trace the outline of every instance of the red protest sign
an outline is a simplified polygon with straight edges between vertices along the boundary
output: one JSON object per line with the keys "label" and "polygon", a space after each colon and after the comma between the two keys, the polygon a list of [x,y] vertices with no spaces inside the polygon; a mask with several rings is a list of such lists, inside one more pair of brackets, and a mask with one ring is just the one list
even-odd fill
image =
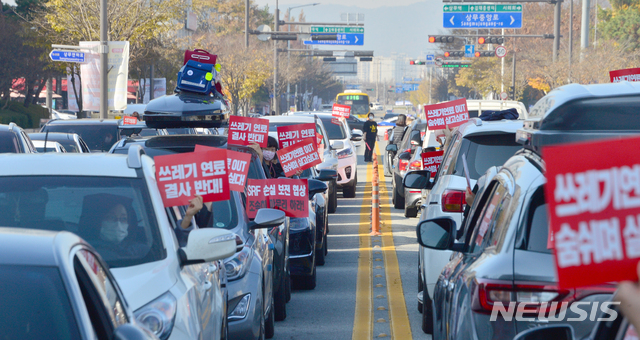
{"label": "red protest sign", "polygon": [[230,190],[234,191],[243,192],[245,191],[245,186],[247,179],[248,170],[250,165],[251,158],[251,154],[212,147],[200,145],[196,145],[194,152],[200,152],[210,150],[219,150],[219,152],[226,152],[227,158],[227,171],[229,180]]}
{"label": "red protest sign", "polygon": [[636,81],[640,81],[640,68],[631,68],[629,69],[624,69],[620,70],[610,71],[610,82],[615,83],[625,81],[635,82]]}
{"label": "red protest sign", "polygon": [[123,125],[136,125],[137,123],[137,119],[136,117],[128,116],[124,116],[123,119]]}
{"label": "red protest sign", "polygon": [[229,120],[228,140],[228,144],[245,145],[249,145],[254,142],[263,147],[267,147],[268,132],[269,126],[269,121],[265,119],[236,116],[231,116]]}
{"label": "red protest sign", "polygon": [[[555,255],[556,269],[561,289],[625,280],[638,281],[636,266],[640,258],[640,160],[640,138],[629,139],[580,143],[558,146],[550,146],[543,149],[543,158],[546,164],[546,178],[545,193]],[[594,157],[594,150],[606,150],[608,157]]]}
{"label": "red protest sign", "polygon": [[229,183],[226,170],[226,152],[216,150],[202,152],[184,153],[160,156],[154,158],[156,170],[156,179],[165,207],[185,205],[196,195],[202,195],[204,202],[224,201],[229,199]]}
{"label": "red protest sign", "polygon": [[426,105],[424,108],[429,130],[435,130],[444,129],[447,127],[445,126],[454,127],[461,125],[470,119],[469,117],[466,98],[456,100],[432,105]]}
{"label": "red protest sign", "polygon": [[265,190],[264,189],[268,184],[270,180],[264,179],[265,180],[249,179],[247,185],[247,191],[246,210],[248,218],[253,219],[256,215],[258,210],[264,208],[268,208],[269,206],[268,196],[264,194]]}
{"label": "red protest sign", "polygon": [[298,143],[277,151],[277,155],[284,171],[286,176],[289,177],[299,170],[304,170],[321,163],[315,139],[309,138]]}
{"label": "red protest sign", "polygon": [[277,133],[279,145],[279,148],[282,149],[308,138],[312,138],[316,135],[315,124],[313,123],[304,123],[306,124],[301,124],[285,126],[277,126]]}
{"label": "red protest sign", "polygon": [[431,178],[435,177],[435,176],[440,165],[442,163],[444,151],[436,151],[432,152],[425,152],[421,154],[422,162],[423,166],[423,170],[427,170],[431,171]]}
{"label": "red protest sign", "polygon": [[347,105],[335,104],[333,104],[332,111],[332,116],[334,116],[340,118],[348,118],[350,115],[351,107]]}

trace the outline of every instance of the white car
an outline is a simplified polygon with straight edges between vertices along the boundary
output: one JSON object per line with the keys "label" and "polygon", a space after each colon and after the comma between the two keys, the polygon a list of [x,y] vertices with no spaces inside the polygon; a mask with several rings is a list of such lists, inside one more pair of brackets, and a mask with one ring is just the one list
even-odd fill
{"label": "white car", "polygon": [[55,141],[47,141],[46,144],[46,151],[45,148],[45,141],[43,140],[32,140],[32,142],[34,146],[39,153],[50,152],[65,153],[67,152],[65,148],[59,143]]}
{"label": "white car", "polygon": [[219,339],[225,336],[227,321],[226,277],[221,260],[236,253],[236,236],[227,230],[216,228],[197,229],[194,225],[188,235],[167,214],[157,187],[153,160],[143,153],[140,146],[131,146],[128,155],[98,154],[83,155],[74,153],[22,155],[0,154],[0,164],[12,164],[0,168],[0,225],[34,229],[65,230],[78,234],[95,248],[108,265],[127,299],[137,321],[147,327],[161,339]]}
{"label": "white car", "polygon": [[528,118],[528,113],[525,106],[522,102],[516,101],[488,100],[467,100],[467,106],[469,113],[469,118],[479,117],[483,111],[499,111],[514,108],[518,111],[519,119],[524,119]]}
{"label": "white car", "polygon": [[382,104],[375,102],[373,103],[371,103],[371,109],[375,111],[380,111],[384,110],[384,106]]}

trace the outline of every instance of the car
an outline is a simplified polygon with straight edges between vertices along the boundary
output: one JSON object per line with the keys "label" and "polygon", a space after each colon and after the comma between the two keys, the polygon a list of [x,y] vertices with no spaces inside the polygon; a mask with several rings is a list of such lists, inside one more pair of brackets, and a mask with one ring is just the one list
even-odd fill
{"label": "car", "polygon": [[54,141],[48,141],[32,140],[32,142],[36,149],[39,153],[51,152],[66,153],[66,151],[64,147],[59,143]]}
{"label": "car", "polygon": [[[440,151],[440,145],[435,131],[427,129],[424,137],[422,146],[418,147],[413,154],[408,163],[408,171],[421,170],[423,169],[422,158],[422,154],[425,150]],[[423,202],[422,199],[424,194],[422,190],[409,188],[404,187],[404,198],[405,203],[404,208],[404,217],[416,217]]]}
{"label": "car", "polygon": [[384,106],[381,104],[377,102],[372,102],[374,103],[370,103],[370,106],[372,110],[378,111],[382,111],[384,110]]}
{"label": "car", "polygon": [[50,114],[51,119],[77,119],[77,117],[76,112],[65,110],[53,110],[52,108],[51,112],[51,116]]}
{"label": "car", "polygon": [[74,133],[78,134],[84,140],[91,152],[107,152],[111,147],[115,143],[122,138],[121,132],[119,128],[119,120],[113,119],[78,119],[74,120],[52,120],[46,123],[42,128],[40,132],[51,132]]}
{"label": "car", "polygon": [[523,103],[518,101],[487,100],[467,100],[467,108],[469,113],[469,117],[472,118],[479,117],[483,111],[500,111],[508,109],[515,108],[519,115],[520,119],[524,119],[528,117],[528,113]]}
{"label": "car", "polygon": [[332,103],[329,103],[325,104],[320,104],[319,109],[319,111],[331,111],[333,107],[333,105]]}
{"label": "car", "polygon": [[[520,149],[521,145],[515,142],[515,132],[523,126],[523,121],[519,120],[505,121],[482,121],[478,118],[472,118],[466,123],[460,126],[455,130],[443,157],[443,161],[434,178],[425,188],[413,188],[405,186],[410,189],[426,189],[421,199],[420,216],[421,221],[432,218],[448,216],[454,219],[460,227],[465,203],[464,198],[467,185],[462,159],[464,155],[469,166],[469,174],[472,187],[476,181],[489,167],[502,164]],[[428,316],[431,311],[431,303],[436,282],[443,268],[449,260],[451,252],[443,251],[436,251],[420,246],[418,263],[419,269],[419,290],[422,294],[418,302],[419,308],[428,314],[423,319],[423,329],[429,329],[430,322]]]}
{"label": "car", "polygon": [[124,124],[124,120],[120,118],[119,122],[120,136],[130,136],[134,135],[143,136],[168,135],[169,133],[167,129],[153,128],[149,128],[144,121],[139,120],[136,124]]}
{"label": "car", "polygon": [[0,124],[0,153],[36,153],[37,151],[31,140],[24,130],[14,123],[9,123],[8,125]]}
{"label": "car", "polygon": [[138,146],[132,146],[126,155],[100,154],[81,155],[76,153],[29,155],[0,154],[0,164],[11,164],[11,167],[0,167],[0,226],[74,232],[95,248],[109,266],[131,307],[137,322],[149,328],[159,339],[175,339],[204,337],[217,339],[226,338],[226,312],[227,302],[223,289],[226,272],[219,260],[236,253],[236,239],[229,230],[191,227],[185,243],[179,245],[176,237],[185,231],[167,216],[155,178],[154,161]]}
{"label": "car", "polygon": [[[316,133],[320,136],[319,153],[323,163],[316,165],[316,170],[328,169],[337,171],[339,162],[336,154],[337,150],[344,149],[344,144],[340,141],[330,142],[327,131],[322,121],[316,117],[305,114],[299,114],[288,116],[269,116],[265,117],[270,123],[269,134],[277,138],[277,126],[286,126],[307,123],[312,123],[316,124]],[[328,195],[329,199],[328,204],[328,213],[335,213],[337,209],[337,181],[329,181]]]}
{"label": "car", "polygon": [[158,339],[150,331],[136,324],[134,315],[109,269],[96,251],[86,242],[76,235],[66,231],[54,232],[50,231],[0,227],[0,275],[3,279],[0,288],[0,301],[4,315],[0,322],[0,337],[7,339],[96,339],[96,333],[108,339]]}
{"label": "car", "polygon": [[410,166],[409,161],[415,153],[416,148],[422,144],[422,134],[426,129],[427,121],[419,120],[414,120],[406,129],[402,140],[399,145],[391,144],[387,145],[386,150],[395,154],[391,161],[386,161],[391,164],[392,182],[392,202],[395,209],[405,209],[405,204],[404,188],[402,185],[402,181]]}
{"label": "car", "polygon": [[44,141],[44,140],[57,142],[61,144],[67,152],[78,153],[90,153],[90,150],[82,138],[78,134],[72,133],[39,133],[32,133],[28,134],[32,141]]}
{"label": "car", "polygon": [[384,121],[394,118],[397,118],[400,114],[401,113],[396,113],[392,111],[394,110],[387,110],[385,114],[382,119]]}
{"label": "car", "polygon": [[[245,209],[246,194],[233,192],[229,201],[217,202],[213,204],[214,227],[227,229],[238,235],[239,246],[236,253],[224,260],[224,265],[227,270],[228,280],[227,289],[229,297],[228,321],[230,338],[258,338],[262,336],[269,338],[273,336],[276,313],[275,306],[285,309],[277,311],[279,315],[286,315],[286,306],[281,305],[286,297],[286,280],[288,280],[288,257],[289,225],[284,222],[268,229],[253,229],[254,222],[248,219]],[[265,180],[266,176],[256,153],[253,149],[244,146],[228,145],[226,136],[201,135],[166,135],[164,136],[136,137],[123,139],[111,149],[110,153],[127,154],[132,147],[140,147],[151,157],[180,153],[193,152],[196,145],[215,147],[252,154],[248,177]]]}
{"label": "car", "polygon": [[[328,196],[326,191],[319,192],[310,197],[310,209],[315,216],[316,236],[316,254],[314,262],[318,265],[323,266],[325,263],[325,258],[328,254],[328,247],[327,236],[329,232],[328,211],[327,203],[328,201]],[[318,171],[314,168],[310,168],[303,171],[299,178],[304,178],[318,180],[325,182],[335,181],[337,177],[337,171],[325,169]]]}

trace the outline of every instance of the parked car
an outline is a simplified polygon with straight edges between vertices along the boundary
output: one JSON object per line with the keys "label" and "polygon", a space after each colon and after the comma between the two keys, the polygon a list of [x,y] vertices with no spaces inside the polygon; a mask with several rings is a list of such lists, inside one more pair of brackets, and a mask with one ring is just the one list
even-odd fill
{"label": "parked car", "polygon": [[[267,230],[251,228],[255,223],[249,220],[246,214],[244,193],[232,192],[231,200],[213,203],[213,228],[224,228],[230,230],[239,237],[238,243],[241,244],[234,255],[223,260],[228,276],[227,288],[229,297],[228,321],[230,338],[257,338],[264,336],[270,338],[274,335],[275,306],[279,307],[278,315],[286,315],[286,307],[282,304],[286,297],[286,281],[288,277],[287,265],[289,261],[287,250],[289,235],[288,225],[285,221]],[[124,139],[113,147],[110,153],[127,154],[131,148],[139,146],[151,157],[170,154],[193,152],[196,145],[215,147],[252,154],[248,178],[264,179],[266,176],[255,151],[248,147],[228,145],[226,136],[199,135],[168,135],[164,136],[140,137]]]}
{"label": "parked car", "polygon": [[119,122],[115,119],[78,119],[74,120],[52,120],[48,122],[42,127],[41,132],[51,132],[74,133],[78,134],[86,143],[89,149],[93,152],[105,152],[109,150],[113,144],[122,138],[119,127]]}
{"label": "parked car", "polygon": [[[435,131],[431,130],[426,130],[422,145],[415,150],[408,164],[408,171],[423,170],[422,158],[422,154],[425,150],[440,151],[440,144],[437,139]],[[424,193],[421,189],[406,188],[405,186],[404,191],[405,202],[404,211],[404,217],[416,217],[423,202],[422,198]]]}
{"label": "parked car", "polygon": [[24,130],[14,123],[9,123],[8,125],[0,124],[0,153],[33,153],[37,152],[31,140]]}
{"label": "parked car", "polygon": [[396,113],[392,111],[394,110],[387,110],[385,114],[382,118],[383,122],[384,121],[394,118],[397,118],[400,114],[401,113]]}
{"label": "parked car", "polygon": [[0,274],[2,281],[0,288],[0,304],[3,309],[3,317],[0,321],[0,336],[4,339],[95,339],[97,334],[107,339],[158,339],[151,331],[137,325],[131,309],[109,269],[95,250],[87,243],[76,235],[65,231],[56,232],[13,228],[0,228]]}
{"label": "parked car", "polygon": [[37,152],[42,153],[49,152],[66,153],[66,151],[64,147],[59,143],[54,141],[48,141],[32,140],[32,142],[37,151]]}
{"label": "parked car", "polygon": [[386,162],[391,165],[392,181],[392,202],[395,209],[404,209],[405,205],[405,191],[402,182],[404,176],[409,169],[409,162],[416,150],[422,143],[422,135],[426,128],[426,121],[420,120],[414,120],[405,130],[404,136],[399,145],[391,144],[387,145],[386,151],[390,151],[386,157],[392,159]]}
{"label": "parked car", "polygon": [[331,103],[327,103],[325,104],[321,104],[319,108],[319,111],[331,111],[333,107],[333,104]]}
{"label": "parked car", "polygon": [[[277,138],[277,126],[286,126],[307,123],[312,123],[316,124],[316,132],[320,137],[319,152],[322,163],[315,166],[317,170],[328,169],[337,171],[339,163],[336,152],[344,148],[344,144],[340,141],[330,142],[328,134],[322,121],[314,116],[302,114],[287,116],[268,116],[264,118],[270,121],[269,134]],[[335,213],[337,209],[337,190],[338,188],[337,181],[330,181],[328,190],[329,195],[328,208],[328,213]]]}
{"label": "parked car", "polygon": [[381,104],[377,102],[375,102],[370,104],[372,110],[379,111],[380,111],[384,110],[384,106]]}
{"label": "parked car", "polygon": [[222,229],[199,229],[194,225],[183,247],[176,242],[176,233],[184,232],[176,223],[168,218],[155,179],[154,161],[134,145],[126,155],[97,154],[85,155],[68,153],[56,155],[0,155],[0,164],[11,164],[11,167],[0,167],[0,225],[14,227],[60,231],[70,231],[82,237],[98,251],[108,265],[134,311],[136,320],[150,329],[161,339],[205,338],[226,339],[226,299],[223,293],[225,270],[218,260],[236,253],[236,239],[229,231]]}
{"label": "parked car", "polygon": [[467,108],[469,113],[469,117],[472,118],[479,117],[483,111],[500,111],[508,109],[515,108],[519,115],[519,119],[524,119],[528,117],[528,113],[523,103],[518,101],[487,100],[467,100]]}
{"label": "parked car", "polygon": [[144,121],[138,120],[135,125],[131,124],[124,124],[124,121],[120,118],[119,123],[120,135],[128,137],[134,135],[145,137],[143,136],[169,135],[168,129],[156,128],[149,128]]}
{"label": "parked car", "polygon": [[90,153],[90,150],[87,145],[82,138],[78,134],[72,133],[40,133],[32,133],[28,134],[32,141],[44,141],[44,140],[57,142],[61,144],[67,152],[76,153]]}

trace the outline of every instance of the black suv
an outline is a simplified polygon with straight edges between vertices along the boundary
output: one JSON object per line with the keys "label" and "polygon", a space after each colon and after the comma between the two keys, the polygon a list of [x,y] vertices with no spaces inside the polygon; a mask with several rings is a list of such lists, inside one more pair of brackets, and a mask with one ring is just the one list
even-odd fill
{"label": "black suv", "polygon": [[0,153],[35,153],[37,152],[31,140],[22,128],[21,128],[14,123],[9,123],[8,125],[0,124]]}
{"label": "black suv", "polygon": [[41,130],[41,132],[52,132],[75,133],[79,135],[86,143],[91,152],[107,152],[116,142],[122,138],[121,132],[119,128],[119,121],[114,119],[75,119],[73,120],[50,120]]}

